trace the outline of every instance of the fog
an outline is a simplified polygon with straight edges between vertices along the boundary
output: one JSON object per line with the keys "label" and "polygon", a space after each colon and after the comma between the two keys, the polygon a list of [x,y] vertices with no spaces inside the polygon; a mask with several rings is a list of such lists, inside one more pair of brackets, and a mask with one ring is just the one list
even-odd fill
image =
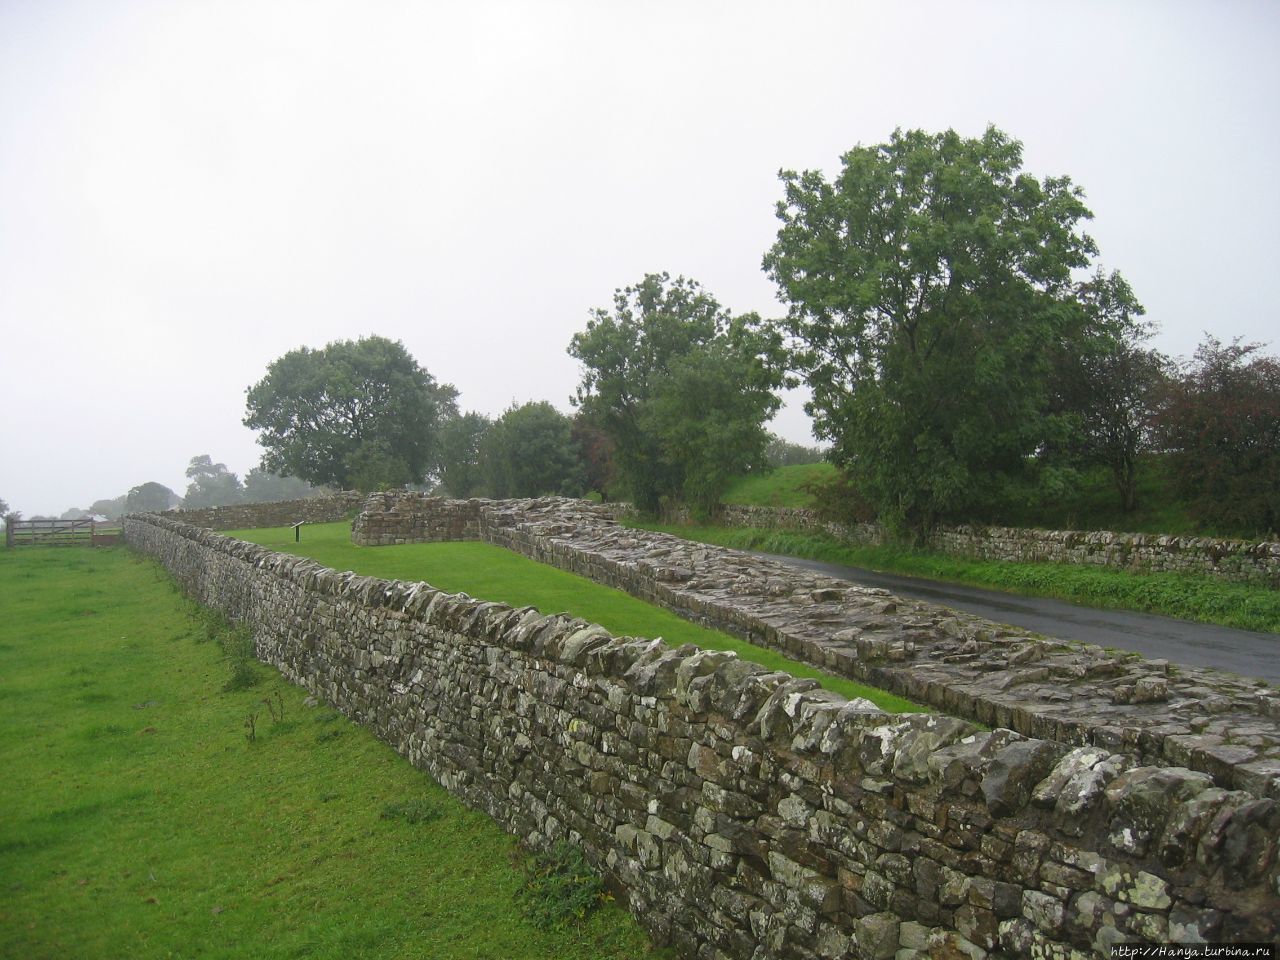
{"label": "fog", "polygon": [[[241,425],[245,392],[284,351],[375,333],[400,340],[437,379],[457,385],[461,407],[497,416],[511,401],[548,400],[564,411],[580,375],[565,346],[615,289],[661,269],[697,279],[733,311],[783,312],[759,263],[775,234],[779,168],[837,170],[843,150],[886,140],[896,127],[979,133],[992,122],[1023,142],[1028,172],[1069,175],[1086,190],[1104,266],[1123,271],[1160,330],[1155,347],[1188,356],[1205,333],[1266,341],[1275,331],[1277,264],[1280,6],[1273,3],[598,3],[36,2],[0,3],[0,306],[5,364],[0,380],[0,497],[26,514],[61,512],[154,479],[182,493],[188,459],[205,452],[242,475],[259,460],[253,433]],[[789,440],[812,442],[798,392],[772,426]]]}

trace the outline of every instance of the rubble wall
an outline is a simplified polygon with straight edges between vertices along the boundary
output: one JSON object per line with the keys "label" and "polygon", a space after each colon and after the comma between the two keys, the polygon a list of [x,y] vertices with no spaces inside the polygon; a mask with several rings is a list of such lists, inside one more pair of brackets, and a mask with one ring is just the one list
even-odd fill
{"label": "rubble wall", "polygon": [[404,492],[371,495],[352,528],[357,544],[409,542],[443,525],[662,605],[678,614],[819,667],[992,727],[1008,727],[1028,736],[1123,753],[1140,762],[1184,766],[1210,774],[1218,786],[1280,800],[1280,691],[1260,681],[1040,636],[926,602],[909,600],[746,553],[618,525],[611,510],[577,500],[452,501]]}
{"label": "rubble wall", "polygon": [[360,507],[367,496],[357,491],[344,491],[328,496],[262,503],[229,505],[207,508],[166,510],[162,515],[184,523],[216,530],[231,530],[289,526],[301,521],[312,523],[334,522],[345,519]]}
{"label": "rubble wall", "polygon": [[[1108,567],[1120,569],[1207,575],[1235,582],[1258,583],[1280,588],[1280,542],[1103,531],[1062,531],[992,526],[938,527],[928,544],[939,552],[987,560],[1062,563]],[[813,510],[742,505],[722,505],[716,521],[728,526],[820,532],[857,544],[881,544],[887,540],[885,531],[876,523],[842,524],[822,520]],[[688,522],[688,513],[677,511],[668,518],[672,522]]]}
{"label": "rubble wall", "polygon": [[1280,817],[1276,801],[1216,787],[1207,775],[1183,769],[1138,766],[1129,758],[1092,747],[1077,748],[935,715],[894,716],[725,654],[613,636],[584,621],[442,593],[427,585],[355,576],[160,517],[138,515],[124,523],[129,546],[159,559],[192,596],[252,629],[259,657],[375,732],[452,792],[536,846],[568,838],[623,891],[635,915],[657,938],[696,958],[886,958],[1018,956],[1106,956],[1116,942],[1276,940],[1280,903],[1276,848]]}

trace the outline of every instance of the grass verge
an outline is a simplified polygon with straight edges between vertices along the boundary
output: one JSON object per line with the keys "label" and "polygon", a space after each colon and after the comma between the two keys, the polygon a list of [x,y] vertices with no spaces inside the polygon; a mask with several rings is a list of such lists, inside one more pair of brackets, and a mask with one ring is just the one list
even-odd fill
{"label": "grass verge", "polygon": [[302,541],[296,544],[290,528],[231,531],[228,535],[264,545],[272,549],[310,557],[330,567],[388,579],[425,580],[437,588],[521,607],[531,604],[546,614],[564,611],[601,625],[617,636],[658,637],[675,646],[689,642],[708,649],[733,650],[744,659],[799,676],[818,680],[824,687],[848,697],[864,697],[891,712],[923,711],[922,707],[900,697],[828,673],[724,633],[696,625],[668,611],[582,577],[528,559],[503,548],[480,542],[453,542],[361,547],[351,544],[349,524],[333,523],[303,527]]}
{"label": "grass verge", "polygon": [[786,531],[708,526],[678,526],[636,522],[628,525],[673,534],[687,539],[739,549],[775,553],[932,579],[992,588],[1024,595],[1050,597],[1099,607],[1143,611],[1184,619],[1263,632],[1280,632],[1280,592],[1267,587],[1225,582],[1212,577],[1165,573],[1139,573],[1075,565],[971,560],[901,547],[854,546],[826,535]]}
{"label": "grass verge", "polygon": [[305,693],[264,665],[248,662],[258,681],[249,687],[226,689],[242,654],[236,635],[180,597],[164,570],[119,548],[29,548],[0,552],[0,732],[0,956],[20,958],[384,958],[635,958],[651,955],[643,932],[614,904],[578,923],[550,929],[527,917],[521,900],[528,881],[515,842],[485,815],[467,809],[383,744],[332,710],[304,706]]}

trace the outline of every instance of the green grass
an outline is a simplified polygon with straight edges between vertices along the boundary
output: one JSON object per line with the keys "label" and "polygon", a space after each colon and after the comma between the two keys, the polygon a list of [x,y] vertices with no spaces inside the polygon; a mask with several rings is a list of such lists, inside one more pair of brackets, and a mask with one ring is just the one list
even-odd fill
{"label": "green grass", "polygon": [[1098,607],[1144,611],[1185,619],[1264,632],[1280,632],[1280,592],[1269,587],[1225,582],[1212,577],[1164,573],[1138,573],[1077,565],[970,560],[931,552],[888,546],[853,546],[826,535],[773,530],[632,523],[640,528],[670,533],[691,540],[735,548],[782,554],[927,578],[992,588],[1026,595],[1051,597]]}
{"label": "green grass", "polygon": [[289,528],[233,531],[227,535],[255,542],[275,550],[308,556],[332,568],[389,579],[424,580],[447,592],[463,592],[480,599],[504,602],[516,607],[531,605],[546,613],[566,612],[603,626],[617,636],[660,637],[673,646],[689,642],[704,648],[736,651],[742,658],[801,677],[816,679],[826,688],[851,698],[864,697],[893,712],[917,711],[925,709],[893,694],[838,677],[722,632],[701,627],[663,609],[587,579],[534,561],[504,549],[480,542],[448,542],[360,548],[351,543],[348,523],[307,525],[298,544]]}
{"label": "green grass", "polygon": [[808,508],[812,506],[812,497],[803,487],[806,483],[828,480],[834,477],[836,468],[832,464],[822,462],[778,467],[767,472],[752,474],[739,478],[733,482],[722,498],[724,503],[789,508]]}
{"label": "green grass", "polygon": [[[0,909],[0,956],[16,958],[440,958],[633,958],[647,955],[646,937],[615,903],[576,927],[548,931],[524,915],[519,899],[526,882],[515,842],[483,814],[468,810],[387,747],[330,709],[303,706],[304,693],[261,664],[253,688],[223,692],[235,658],[236,638],[180,597],[165,572],[121,548],[25,548],[0,553]],[[256,713],[256,737],[249,743],[245,724]]]}

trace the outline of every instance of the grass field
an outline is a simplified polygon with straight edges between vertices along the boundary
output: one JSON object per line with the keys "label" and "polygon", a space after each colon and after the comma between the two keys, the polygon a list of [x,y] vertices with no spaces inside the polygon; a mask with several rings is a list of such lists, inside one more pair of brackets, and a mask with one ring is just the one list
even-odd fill
{"label": "grass field", "polygon": [[[119,958],[490,958],[633,958],[649,955],[645,937],[624,911],[611,904],[578,928],[548,932],[527,920],[514,899],[524,880],[515,843],[485,816],[468,810],[381,743],[331,710],[303,706],[304,693],[259,664],[255,688],[223,692],[231,670],[207,618],[179,596],[164,571],[119,547],[10,550],[0,553],[0,928],[0,956],[24,960]],[[247,740],[245,721],[256,712],[256,740]]]}
{"label": "grass field", "polygon": [[1257,631],[1280,633],[1280,591],[1264,586],[1231,583],[1207,576],[1164,573],[1139,574],[1126,571],[1077,565],[972,560],[893,546],[854,546],[826,535],[777,530],[633,523],[629,525],[664,532],[703,543],[809,558],[822,561],[997,589],[1026,595],[1052,597],[1099,607],[1144,611],[1185,619]]}
{"label": "grass field", "polygon": [[389,579],[424,580],[443,590],[520,606],[532,605],[545,613],[567,612],[601,625],[617,636],[661,637],[674,646],[689,642],[705,648],[736,651],[742,658],[801,677],[814,678],[827,688],[851,698],[862,695],[890,712],[917,711],[925,709],[892,694],[837,677],[716,630],[704,628],[623,592],[525,558],[505,549],[479,542],[427,543],[380,547],[357,547],[350,542],[350,524],[342,522],[304,526],[301,543],[295,543],[289,528],[233,531],[227,535],[255,542],[279,551],[306,555],[330,567]]}

